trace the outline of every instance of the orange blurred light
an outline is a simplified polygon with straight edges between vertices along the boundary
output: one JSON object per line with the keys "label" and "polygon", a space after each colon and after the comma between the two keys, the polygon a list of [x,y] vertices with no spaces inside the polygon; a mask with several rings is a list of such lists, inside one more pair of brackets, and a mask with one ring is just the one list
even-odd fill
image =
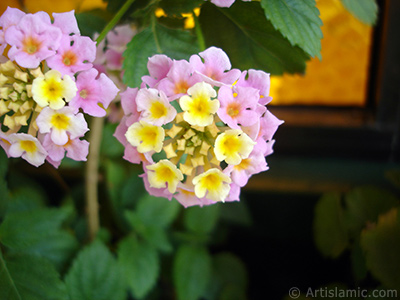
{"label": "orange blurred light", "polygon": [[[65,12],[73,10],[77,13],[79,12],[86,11],[99,8],[102,9],[106,9],[107,3],[100,0],[60,0],[56,1],[52,0],[25,0],[21,1],[15,0],[0,0],[0,14],[2,14],[8,6],[21,9],[29,13],[34,13],[40,11],[44,11],[50,14],[54,12],[60,13],[61,12]],[[23,6],[20,5],[23,3]]]}
{"label": "orange blurred light", "polygon": [[279,105],[292,105],[296,104],[315,105],[350,106],[361,106],[365,104],[368,74],[372,28],[360,22],[343,7],[340,0],[322,0],[317,2],[317,6],[320,11],[323,24],[322,30],[324,37],[322,41],[322,61],[316,58],[312,59],[308,62],[305,75],[295,75],[271,76],[271,90],[270,94],[273,98],[272,104]]}

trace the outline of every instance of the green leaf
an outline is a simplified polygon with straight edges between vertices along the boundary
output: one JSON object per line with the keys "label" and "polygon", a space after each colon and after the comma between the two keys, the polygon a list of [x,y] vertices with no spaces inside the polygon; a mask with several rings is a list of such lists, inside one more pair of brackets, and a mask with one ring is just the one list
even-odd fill
{"label": "green leaf", "polygon": [[0,299],[15,300],[66,300],[68,299],[64,283],[60,280],[59,275],[56,271],[51,263],[45,259],[40,257],[28,255],[13,255],[4,260],[0,251]]}
{"label": "green leaf", "polygon": [[107,23],[110,18],[110,16],[103,10],[94,10],[92,11],[84,12],[77,14],[76,13],[76,17],[81,34],[81,35],[86,36],[93,37],[95,33],[100,33]]}
{"label": "green leaf", "polygon": [[154,28],[147,28],[135,35],[133,39],[128,44],[123,56],[124,57],[123,68],[125,70],[123,79],[125,84],[131,87],[139,87],[141,83],[141,76],[148,74],[147,66],[148,58],[156,54],[162,53],[174,59],[188,59],[193,54],[199,51],[196,41],[196,38],[192,35],[189,32],[177,29],[169,29],[159,24],[155,24]]}
{"label": "green leaf", "polygon": [[354,279],[359,283],[360,282],[364,279],[366,278],[368,270],[367,270],[365,258],[363,251],[361,247],[359,239],[357,239],[354,243],[352,248],[351,251],[351,262]]}
{"label": "green leaf", "polygon": [[293,46],[297,45],[310,55],[313,57],[317,56],[321,59],[320,50],[321,52],[321,40],[323,36],[321,30],[322,22],[319,16],[319,11],[316,6],[315,0],[276,0],[272,1],[268,0],[261,0],[261,5],[265,11],[265,15],[272,23],[275,29],[279,30],[290,42]]}
{"label": "green leaf", "polygon": [[107,160],[102,161],[106,171],[106,178],[108,191],[113,204],[118,207],[121,201],[121,188],[126,177],[127,173],[125,167],[125,165],[121,162],[110,159],[105,159]]}
{"label": "green leaf", "polygon": [[215,227],[219,218],[219,214],[220,206],[216,204],[212,205],[203,207],[194,206],[186,208],[184,215],[184,224],[187,229],[194,232],[203,234],[210,233]]}
{"label": "green leaf", "polygon": [[304,72],[306,67],[305,62],[310,58],[302,49],[296,46],[292,46],[288,40],[278,31],[274,27],[266,18],[263,10],[257,1],[248,2],[236,1],[229,9],[223,8],[218,8],[214,5],[207,3],[203,5],[199,18],[207,46],[213,45],[222,48],[228,55],[234,68],[238,68],[243,70],[250,69],[260,69],[275,75],[279,75],[285,72],[293,73],[298,72]]}
{"label": "green leaf", "polygon": [[215,272],[218,279],[222,285],[227,284],[232,284],[244,290],[247,288],[248,282],[248,277],[246,268],[243,262],[236,255],[226,252],[218,253],[213,259],[213,267]]}
{"label": "green leaf", "polygon": [[345,195],[345,216],[347,225],[349,232],[353,237],[357,237],[363,228],[370,222],[376,222],[379,215],[386,212],[392,208],[399,205],[399,201],[395,195],[384,189],[371,186],[356,187]]}
{"label": "green leaf", "polygon": [[239,287],[232,284],[227,284],[223,289],[218,299],[221,300],[244,300],[248,299],[244,290]]}
{"label": "green leaf", "polygon": [[393,209],[385,214],[380,216],[376,225],[363,231],[361,235],[361,245],[365,253],[367,266],[374,277],[381,281],[384,286],[400,290],[400,222],[398,214],[398,209]]}
{"label": "green leaf", "polygon": [[44,207],[46,197],[43,191],[32,186],[22,186],[12,191],[11,195],[11,199],[8,206],[7,213],[27,211],[35,210]]}
{"label": "green leaf", "polygon": [[375,24],[377,20],[378,10],[378,6],[376,2],[376,0],[341,0],[343,4],[346,8],[348,10],[357,18],[364,23],[368,25],[375,25]]}
{"label": "green leaf", "polygon": [[1,149],[0,152],[0,178],[4,178],[6,176],[8,168],[8,159],[7,155],[3,149]]}
{"label": "green leaf", "polygon": [[178,250],[175,257],[173,267],[173,278],[178,300],[196,300],[204,293],[211,278],[211,258],[206,248],[183,245]]}
{"label": "green leaf", "polygon": [[169,241],[166,230],[165,228],[155,225],[149,224],[145,224],[141,218],[136,212],[130,211],[126,211],[125,216],[129,223],[132,227],[135,233],[137,233],[140,237],[144,238],[147,242],[159,250],[166,252],[169,252],[173,249]]}
{"label": "green leaf", "polygon": [[323,255],[334,258],[339,256],[344,251],[348,245],[348,238],[343,215],[343,209],[341,206],[341,197],[339,193],[325,193],[319,200],[315,207],[314,226],[314,235],[316,246]]}
{"label": "green leaf", "polygon": [[121,300],[126,299],[126,291],[124,283],[122,279],[121,273],[116,260],[111,254],[109,250],[99,241],[94,241],[80,252],[74,261],[71,268],[67,274],[65,280],[70,298],[70,299],[89,300]]}
{"label": "green leaf", "polygon": [[243,262],[234,254],[227,252],[222,252],[214,256],[212,261],[213,265],[213,273],[211,282],[207,289],[207,298],[214,299],[243,299],[243,300],[247,299],[246,295],[246,291],[248,283],[248,276],[246,268]]}
{"label": "green leaf", "polygon": [[0,200],[1,198],[0,205],[0,218],[4,215],[7,209],[7,207],[9,199],[9,192],[7,182],[5,178],[8,168],[8,158],[5,152],[1,148],[0,150]]}
{"label": "green leaf", "polygon": [[7,214],[3,222],[0,226],[0,242],[8,247],[16,250],[25,248],[47,238],[50,235],[58,231],[61,224],[68,216],[67,211],[59,209],[43,209],[45,208],[39,210],[18,212]]}
{"label": "green leaf", "polygon": [[155,247],[157,249],[164,252],[171,252],[172,250],[172,246],[169,240],[166,229],[158,227],[159,226],[145,226],[143,231],[140,233],[143,238],[151,245]]}
{"label": "green leaf", "polygon": [[169,201],[168,199],[164,198],[155,197],[148,194],[140,198],[135,211],[126,211],[125,216],[135,232],[145,239],[153,246],[162,251],[168,252],[172,250],[172,247],[168,239],[166,229],[175,219],[180,209],[180,205],[175,201]]}
{"label": "green leaf", "polygon": [[64,270],[66,266],[77,250],[79,245],[75,237],[66,231],[58,231],[50,234],[44,238],[39,240],[35,243],[28,246],[28,247],[10,250],[9,253],[20,253],[36,255],[46,258],[53,263],[56,268],[60,272]]}
{"label": "green leaf", "polygon": [[107,123],[104,125],[101,143],[101,147],[100,149],[102,154],[108,157],[112,157],[116,158],[118,157],[122,157],[124,153],[124,147],[113,135],[115,131],[118,124]]}
{"label": "green leaf", "polygon": [[133,236],[128,236],[120,242],[118,249],[118,262],[122,271],[123,277],[131,290],[135,298],[142,299],[147,295],[154,286],[158,278],[159,272],[159,260],[157,252],[155,248],[145,242],[139,240]]}
{"label": "green leaf", "polygon": [[168,199],[164,198],[155,197],[147,194],[139,200],[137,206],[136,211],[139,216],[145,225],[153,225],[165,228],[171,224],[175,219],[180,210],[180,206],[178,202],[174,200],[170,201]]}
{"label": "green leaf", "polygon": [[143,173],[143,170],[135,170],[126,180],[123,185],[121,189],[121,200],[123,207],[128,208],[134,208],[136,205],[138,201],[142,196],[148,192],[145,189],[143,179],[138,176],[142,173]]}

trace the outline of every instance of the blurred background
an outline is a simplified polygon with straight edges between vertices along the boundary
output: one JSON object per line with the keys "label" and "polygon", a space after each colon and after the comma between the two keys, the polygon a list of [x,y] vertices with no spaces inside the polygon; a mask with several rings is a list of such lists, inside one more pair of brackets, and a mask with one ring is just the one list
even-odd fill
{"label": "blurred background", "polygon": [[[318,288],[340,283],[349,288],[371,285],[371,275],[358,277],[354,251],[348,249],[335,254],[333,248],[324,252],[325,243],[334,241],[340,222],[336,219],[334,227],[326,224],[331,217],[340,219],[341,209],[322,207],[321,195],[337,195],[337,203],[346,209],[355,201],[349,195],[360,188],[367,190],[372,187],[398,193],[390,178],[399,170],[400,149],[399,132],[400,128],[399,81],[399,37],[395,32],[399,25],[396,14],[400,12],[400,1],[378,1],[379,15],[377,24],[373,27],[366,25],[348,12],[338,0],[319,0],[317,4],[323,21],[322,60],[314,58],[307,65],[306,75],[287,75],[271,78],[272,112],[285,121],[275,135],[276,142],[273,155],[267,158],[271,170],[253,178],[246,188],[244,195],[254,219],[252,227],[243,235],[248,237],[238,251],[248,254],[250,273],[254,274],[261,264],[266,268],[251,281],[255,297],[266,292],[265,287],[280,299],[292,286],[304,291],[309,287]],[[378,191],[373,200],[360,198],[360,203],[383,203],[388,197]],[[377,220],[378,209],[370,207],[374,212],[372,222]],[[332,240],[320,241],[323,234]],[[368,192],[359,192],[367,198]],[[233,245],[240,244],[238,239]],[[254,250],[248,252],[249,246]]]}
{"label": "blurred background", "polygon": [[[252,177],[242,192],[242,201],[246,204],[233,203],[228,205],[241,211],[241,218],[230,225],[231,231],[222,241],[212,246],[211,251],[230,251],[237,255],[247,266],[249,299],[284,299],[292,286],[304,291],[311,287],[315,289],[333,284],[340,284],[349,288],[361,287],[374,288],[381,286],[382,276],[374,270],[369,273],[365,270],[365,254],[357,254],[359,234],[368,222],[376,223],[380,215],[399,205],[397,199],[383,208],[380,204],[399,192],[395,185],[399,183],[400,135],[400,48],[397,30],[400,26],[400,0],[377,0],[379,8],[378,20],[375,26],[366,25],[346,10],[340,0],[318,0],[317,4],[323,21],[322,60],[315,58],[308,62],[306,74],[272,76],[270,94],[273,98],[270,109],[278,118],[286,121],[278,130],[275,136],[274,154],[266,158],[271,170]],[[107,6],[102,1],[59,0],[56,4],[50,0],[21,1],[1,0],[0,13],[8,6],[17,7],[32,12],[43,10],[50,12],[60,12],[75,9],[78,13]],[[357,234],[349,235],[338,232],[341,215],[348,213],[354,194],[361,195],[370,200],[360,200],[360,210],[356,206],[355,211],[372,209],[368,215],[358,216],[362,224]],[[364,207],[367,202],[374,205]]]}

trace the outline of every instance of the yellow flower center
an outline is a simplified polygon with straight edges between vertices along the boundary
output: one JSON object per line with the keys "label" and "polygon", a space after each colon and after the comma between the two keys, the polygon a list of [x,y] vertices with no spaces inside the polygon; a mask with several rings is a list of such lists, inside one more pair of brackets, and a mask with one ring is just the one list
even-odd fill
{"label": "yellow flower center", "polygon": [[168,112],[167,107],[162,103],[158,101],[154,101],[151,106],[150,109],[150,111],[152,118],[157,119],[161,118],[166,116]]}
{"label": "yellow flower center", "polygon": [[84,99],[86,99],[86,98],[88,95],[88,93],[86,89],[84,89],[80,91],[79,96]]}
{"label": "yellow flower center", "polygon": [[23,44],[23,49],[26,53],[31,54],[33,54],[37,52],[41,45],[41,42],[38,40],[32,37],[28,36],[28,37],[24,39]]}
{"label": "yellow flower center", "polygon": [[62,59],[63,62],[66,66],[75,65],[77,61],[77,57],[75,53],[72,51],[68,50],[63,54]]}
{"label": "yellow flower center", "polygon": [[251,163],[251,159],[249,158],[245,158],[247,159],[242,159],[241,163],[237,165],[234,166],[235,169],[239,171],[248,169],[248,167],[249,167]]}
{"label": "yellow flower center", "polygon": [[235,103],[232,103],[228,105],[227,110],[227,114],[232,117],[236,117],[239,113],[240,109],[239,111],[239,104]]}
{"label": "yellow flower center", "polygon": [[210,110],[210,106],[208,102],[209,98],[207,96],[203,95],[200,96],[195,98],[194,97],[191,107],[191,112],[197,115],[208,115]]}
{"label": "yellow flower center", "polygon": [[163,180],[168,182],[169,181],[173,180],[175,178],[175,174],[174,173],[170,168],[166,166],[162,166],[157,170],[157,174],[160,179],[162,178]]}
{"label": "yellow flower center", "polygon": [[137,147],[138,152],[143,153],[151,151],[160,152],[162,148],[165,135],[164,129],[162,127],[153,125],[148,123],[144,121],[140,121],[133,124],[129,127],[125,135],[127,139],[130,144]]}
{"label": "yellow flower center", "polygon": [[174,93],[178,94],[185,93],[186,93],[189,87],[188,83],[186,81],[180,80],[182,81],[177,82],[175,85]]}
{"label": "yellow flower center", "polygon": [[46,80],[46,84],[45,93],[46,98],[51,99],[56,99],[62,97],[63,93],[63,89],[62,85],[60,81],[53,78],[50,78]]}
{"label": "yellow flower center", "polygon": [[20,142],[20,145],[23,150],[29,153],[33,153],[36,152],[37,148],[37,147],[34,141],[26,140],[24,140]]}
{"label": "yellow flower center", "polygon": [[146,167],[149,171],[148,176],[149,182],[151,186],[157,188],[161,188],[166,187],[166,184],[168,184],[168,191],[175,194],[178,183],[184,178],[182,172],[172,163],[168,160],[162,160],[157,163]]}
{"label": "yellow flower center", "polygon": [[185,95],[180,98],[179,103],[184,113],[183,117],[185,121],[189,123],[190,125],[205,126],[211,125],[213,122],[213,116],[218,110],[220,105],[218,99],[212,100],[212,98],[216,97],[216,93],[212,86],[204,82],[196,83],[196,84],[188,89],[188,94],[191,96]]}
{"label": "yellow flower center", "polygon": [[205,196],[209,199],[216,201],[224,201],[228,195],[230,189],[229,184],[231,183],[231,179],[225,174],[220,170],[216,168],[213,168],[195,177],[192,182],[195,186],[195,193],[197,197],[202,198]]}
{"label": "yellow flower center", "polygon": [[237,165],[244,159],[248,158],[249,154],[253,149],[255,142],[246,134],[240,130],[228,130],[223,133],[219,135],[215,141],[215,146],[214,151],[218,160],[221,161],[225,160],[228,164]]}
{"label": "yellow flower center", "polygon": [[218,190],[221,185],[221,179],[218,175],[211,173],[206,176],[202,178],[201,183],[206,189],[211,190],[213,191]]}
{"label": "yellow flower center", "polygon": [[239,139],[238,136],[227,135],[223,140],[223,144],[225,152],[226,153],[237,153],[240,148],[242,144]]}
{"label": "yellow flower center", "polygon": [[70,123],[70,118],[67,116],[63,114],[54,114],[51,119],[51,123],[53,126],[54,127],[61,130],[65,130],[69,127]]}

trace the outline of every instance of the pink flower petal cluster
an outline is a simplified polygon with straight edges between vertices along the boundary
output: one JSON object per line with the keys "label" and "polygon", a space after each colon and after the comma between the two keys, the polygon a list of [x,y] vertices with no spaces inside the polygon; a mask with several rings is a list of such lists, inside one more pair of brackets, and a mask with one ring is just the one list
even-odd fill
{"label": "pink flower petal cluster", "polygon": [[96,42],[85,36],[81,36],[74,11],[52,14],[52,20],[46,12],[38,12],[34,14],[27,14],[17,9],[9,7],[0,18],[0,72],[3,79],[0,83],[0,88],[3,92],[0,101],[0,115],[1,129],[9,128],[4,132],[0,130],[0,145],[6,152],[9,157],[21,157],[37,167],[46,160],[57,168],[65,156],[78,161],[85,161],[88,153],[89,144],[84,138],[85,133],[89,130],[83,113],[96,117],[104,116],[111,102],[117,95],[119,90],[109,77],[98,72],[94,65],[96,58]]}
{"label": "pink flower petal cluster", "polygon": [[[107,75],[120,90],[125,90],[126,86],[123,82],[123,71],[122,66],[124,58],[123,54],[128,44],[136,33],[136,29],[130,25],[119,25],[109,32],[107,34],[104,40],[97,45],[97,55],[95,60],[93,63],[98,72]],[[119,122],[122,114],[119,104],[120,98],[118,94],[117,96],[111,104],[109,108],[108,117],[109,120],[114,123]]]}
{"label": "pink flower petal cluster", "polygon": [[242,71],[232,68],[229,58],[223,50],[215,47],[211,47],[196,55],[192,55],[189,60],[174,60],[164,55],[156,55],[148,59],[149,75],[143,76],[140,88],[128,88],[120,95],[124,116],[114,135],[125,147],[124,159],[135,164],[142,163],[144,172],[141,176],[148,192],[153,195],[170,199],[174,198],[186,207],[196,205],[202,206],[227,201],[239,201],[241,188],[246,185],[251,176],[269,169],[264,157],[272,153],[273,135],[282,122],[269,111],[266,106],[272,99],[269,95],[270,77],[266,72],[255,70]]}

